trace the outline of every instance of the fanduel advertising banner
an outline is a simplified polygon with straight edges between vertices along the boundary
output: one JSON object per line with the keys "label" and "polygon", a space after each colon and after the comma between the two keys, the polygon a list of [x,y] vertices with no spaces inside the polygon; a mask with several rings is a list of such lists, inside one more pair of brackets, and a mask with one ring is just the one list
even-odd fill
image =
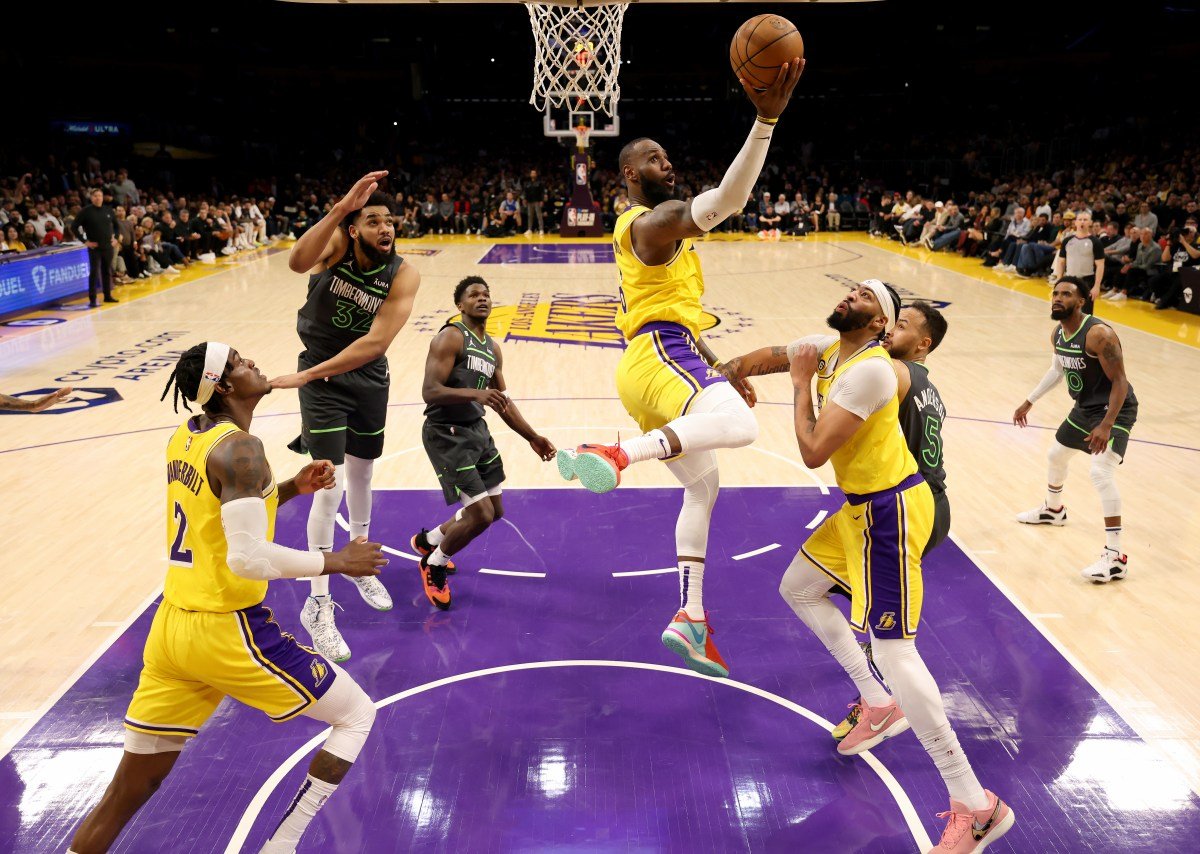
{"label": "fanduel advertising banner", "polygon": [[72,296],[87,290],[89,275],[88,250],[83,246],[0,257],[0,316]]}

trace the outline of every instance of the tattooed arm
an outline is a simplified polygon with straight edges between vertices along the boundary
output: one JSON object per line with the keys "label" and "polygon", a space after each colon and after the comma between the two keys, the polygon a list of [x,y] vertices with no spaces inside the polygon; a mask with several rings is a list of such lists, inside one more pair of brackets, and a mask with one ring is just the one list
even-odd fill
{"label": "tattooed arm", "polygon": [[1095,325],[1088,331],[1085,347],[1088,352],[1100,360],[1102,368],[1112,384],[1107,410],[1101,423],[1090,433],[1087,441],[1092,454],[1104,453],[1107,448],[1112,428],[1129,392],[1129,384],[1125,372],[1122,348],[1118,337],[1110,327],[1103,325]]}
{"label": "tattooed arm", "polygon": [[732,382],[747,378],[789,371],[787,345],[762,348],[713,366]]}

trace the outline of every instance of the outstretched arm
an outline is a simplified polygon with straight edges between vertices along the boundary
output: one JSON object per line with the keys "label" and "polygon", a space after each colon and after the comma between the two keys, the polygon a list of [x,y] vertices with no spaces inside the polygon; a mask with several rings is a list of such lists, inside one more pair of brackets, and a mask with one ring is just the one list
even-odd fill
{"label": "outstretched arm", "polygon": [[72,387],[64,387],[42,397],[33,400],[15,397],[0,393],[0,409],[30,412],[40,412],[52,406],[66,398],[72,391]]}
{"label": "outstretched arm", "polygon": [[[504,409],[498,411],[503,421],[515,432],[527,441],[538,456],[545,461],[553,459],[557,450],[550,441],[536,432],[528,423],[520,412],[516,404],[506,397],[507,405]],[[503,359],[499,347],[494,345],[497,361],[496,369],[491,382],[491,388],[503,394],[507,388],[503,373]]]}
{"label": "outstretched arm", "polygon": [[334,357],[298,373],[282,376],[271,380],[271,388],[299,388],[310,382],[349,372],[384,356],[395,337],[405,324],[410,315],[415,297],[420,285],[420,273],[411,265],[407,263],[401,265],[393,281],[389,292],[373,321],[369,332],[346,347]]}
{"label": "outstretched arm", "polygon": [[741,82],[748,98],[756,107],[758,116],[745,143],[726,173],[719,186],[699,194],[690,201],[668,201],[657,206],[649,213],[638,218],[631,228],[631,236],[638,255],[649,263],[662,263],[656,257],[680,240],[704,234],[744,207],[763,167],[775,123],[787,104],[805,66],[805,60],[799,59],[782,65],[776,80],[764,92],[756,92],[743,78]]}

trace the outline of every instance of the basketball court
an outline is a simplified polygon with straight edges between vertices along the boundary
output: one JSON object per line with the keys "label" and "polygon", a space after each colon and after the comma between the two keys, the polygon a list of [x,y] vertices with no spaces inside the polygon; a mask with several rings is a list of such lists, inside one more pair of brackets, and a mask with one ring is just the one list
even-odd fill
{"label": "basketball court", "polygon": [[[707,603],[732,677],[715,680],[683,670],[657,639],[678,598],[673,532],[681,492],[666,468],[649,463],[629,469],[616,492],[598,496],[566,483],[495,417],[488,418],[507,469],[505,517],[456,558],[453,609],[435,612],[423,595],[408,537],[445,517],[445,503],[421,444],[421,377],[430,338],[454,311],[451,293],[462,276],[483,275],[496,302],[488,330],[502,345],[509,392],[531,424],[560,448],[637,431],[616,397],[614,375],[621,353],[612,244],[606,239],[430,237],[396,243],[423,276],[412,318],[388,353],[393,378],[384,456],[375,464],[372,533],[392,560],[381,576],[397,603],[391,612],[371,611],[345,580],[331,582],[352,657],[345,665],[380,711],[360,761],[305,835],[299,851],[925,851],[940,831],[946,790],[919,742],[908,733],[854,759],[838,756],[828,732],[843,717],[854,686],[776,593],[781,575],[807,534],[842,504],[830,467],[808,471],[796,450],[788,376],[757,379],[759,440],[748,448],[720,451],[722,483],[709,542]],[[1025,431],[1011,425],[1012,413],[1045,371],[1050,327],[1047,284],[984,271],[979,264],[848,233],[769,242],[713,235],[697,244],[706,277],[707,341],[723,359],[824,329],[824,319],[853,283],[873,276],[943,308],[950,332],[927,363],[950,413],[943,436],[954,532],[925,562],[926,598],[918,646],[945,695],[946,711],[982,783],[1010,803],[1019,819],[997,851],[1192,851],[1200,811],[1200,667],[1190,655],[1200,529],[1192,520],[1200,458],[1193,381],[1200,372],[1200,319],[1134,304],[1098,308],[1119,333],[1141,413],[1120,476],[1129,578],[1095,587],[1078,576],[1102,545],[1101,508],[1080,454],[1064,490],[1071,521],[1064,529],[1020,526],[1013,517],[1043,498],[1046,450],[1070,403],[1061,388],[1037,403]],[[74,396],[43,415],[0,415],[0,549],[6,593],[0,639],[9,654],[0,706],[0,838],[6,851],[61,851],[107,784],[122,752],[124,715],[167,564],[162,545],[162,449],[182,417],[158,400],[179,352],[206,339],[224,340],[272,377],[296,369],[295,317],[307,279],[288,270],[286,243],[156,284],[123,287],[121,304],[98,311],[48,310],[0,325],[0,390],[23,396],[70,383]],[[280,726],[227,699],[112,850],[256,851],[271,832],[325,731],[304,717]],[[280,480],[305,463],[285,447],[301,428],[295,391],[276,391],[261,402],[253,425]],[[274,581],[265,600],[285,629],[298,633],[307,584]],[[304,549],[308,497],[281,507],[275,541]]]}

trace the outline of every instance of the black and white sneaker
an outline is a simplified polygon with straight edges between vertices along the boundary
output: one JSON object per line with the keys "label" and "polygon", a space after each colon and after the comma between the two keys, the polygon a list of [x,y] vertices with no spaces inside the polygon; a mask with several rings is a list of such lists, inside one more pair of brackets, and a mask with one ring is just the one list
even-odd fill
{"label": "black and white sneaker", "polygon": [[1128,557],[1117,551],[1106,547],[1098,560],[1081,571],[1081,575],[1086,579],[1096,583],[1102,584],[1125,578],[1128,570]]}
{"label": "black and white sneaker", "polygon": [[1062,526],[1066,524],[1067,516],[1065,509],[1065,505],[1055,510],[1043,503],[1039,508],[1017,514],[1016,518],[1018,522],[1025,524]]}

